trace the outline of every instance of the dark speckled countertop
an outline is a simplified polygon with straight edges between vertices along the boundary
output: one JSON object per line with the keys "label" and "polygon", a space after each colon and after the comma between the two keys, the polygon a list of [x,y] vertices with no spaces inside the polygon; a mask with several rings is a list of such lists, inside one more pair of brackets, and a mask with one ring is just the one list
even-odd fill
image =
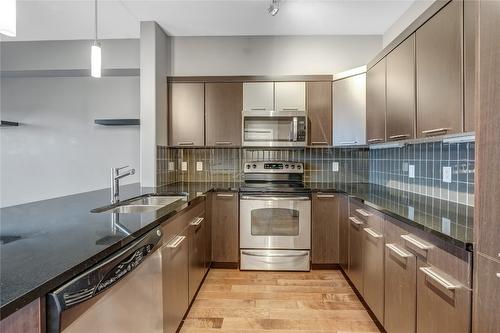
{"label": "dark speckled countertop", "polygon": [[[208,191],[238,191],[242,184],[237,183],[177,183],[157,188],[146,188],[136,184],[122,186],[120,190],[122,200],[150,193],[173,195],[184,195],[185,199],[154,212],[139,214],[120,214],[118,222],[131,233],[118,232],[113,234],[111,226],[111,213],[90,213],[92,209],[106,205],[109,201],[109,189],[105,189],[20,205],[0,209],[0,319],[5,317],[84,271],[176,214]],[[466,206],[396,190],[373,184],[328,184],[308,183],[305,185],[313,191],[346,193],[387,214],[403,222],[434,234],[457,247],[471,250],[473,207]]]}

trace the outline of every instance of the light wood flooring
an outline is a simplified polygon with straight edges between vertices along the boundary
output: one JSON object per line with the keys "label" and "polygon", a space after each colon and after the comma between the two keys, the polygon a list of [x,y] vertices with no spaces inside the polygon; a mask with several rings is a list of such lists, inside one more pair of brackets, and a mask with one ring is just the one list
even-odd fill
{"label": "light wood flooring", "polygon": [[327,271],[323,270],[308,272],[244,272],[228,269],[211,269],[195,300],[184,322],[181,333],[236,332],[234,333],[263,332],[283,333],[288,332],[339,332],[380,332],[340,271]]}

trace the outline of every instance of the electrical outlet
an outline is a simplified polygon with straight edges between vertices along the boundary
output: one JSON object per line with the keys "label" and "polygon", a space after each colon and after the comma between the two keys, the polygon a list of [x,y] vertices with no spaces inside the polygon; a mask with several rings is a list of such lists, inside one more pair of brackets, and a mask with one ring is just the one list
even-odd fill
{"label": "electrical outlet", "polygon": [[412,206],[408,206],[408,219],[413,220],[414,220],[414,207]]}
{"label": "electrical outlet", "polygon": [[411,165],[411,163],[408,167],[409,178],[415,178],[415,165]]}
{"label": "electrical outlet", "polygon": [[409,167],[409,163],[407,162],[403,162],[402,165],[402,171],[404,172],[408,172]]}
{"label": "electrical outlet", "polygon": [[203,162],[199,161],[197,162],[196,163],[196,171],[203,171]]}
{"label": "electrical outlet", "polygon": [[175,169],[175,163],[173,162],[168,162],[168,171],[174,171]]}
{"label": "electrical outlet", "polygon": [[181,165],[181,170],[183,171],[187,171],[188,169],[188,163],[186,162],[182,162]]}
{"label": "electrical outlet", "polygon": [[441,229],[444,234],[449,235],[451,234],[451,223],[450,219],[443,217],[442,220],[442,225]]}
{"label": "electrical outlet", "polygon": [[334,172],[338,172],[339,170],[339,162],[332,162],[332,171]]}
{"label": "electrical outlet", "polygon": [[452,168],[448,166],[447,167],[443,167],[443,182],[447,183],[451,183],[452,173]]}

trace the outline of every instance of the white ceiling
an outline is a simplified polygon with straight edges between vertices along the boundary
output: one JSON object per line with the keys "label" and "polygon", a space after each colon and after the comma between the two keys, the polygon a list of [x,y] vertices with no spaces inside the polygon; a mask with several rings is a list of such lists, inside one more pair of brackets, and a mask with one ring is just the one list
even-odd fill
{"label": "white ceiling", "polygon": [[[99,0],[99,38],[139,38],[139,21],[156,20],[169,35],[180,36],[227,36],[250,35],[325,35],[348,34],[383,34],[408,8],[416,0],[285,0],[281,2],[280,11],[274,18],[267,13],[270,0],[252,0],[200,1],[186,0],[182,1],[162,0]],[[2,37],[2,40],[60,40],[89,39],[93,38],[93,0],[18,0],[17,15],[17,37],[13,39]]]}

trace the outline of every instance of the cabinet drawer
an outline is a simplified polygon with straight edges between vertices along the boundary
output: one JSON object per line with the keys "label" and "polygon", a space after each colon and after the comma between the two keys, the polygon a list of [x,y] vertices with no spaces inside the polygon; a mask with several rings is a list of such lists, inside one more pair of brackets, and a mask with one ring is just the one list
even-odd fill
{"label": "cabinet drawer", "polygon": [[471,290],[465,286],[453,277],[430,265],[419,259],[417,266],[417,333],[440,333],[444,332],[463,333],[468,333],[470,329]]}
{"label": "cabinet drawer", "polygon": [[489,259],[480,254],[476,255],[475,270],[475,293],[473,333],[495,333],[500,332],[500,320],[498,314],[498,309],[500,309],[500,278],[500,262]]}
{"label": "cabinet drawer", "polygon": [[165,243],[169,242],[172,238],[178,234],[188,226],[192,222],[199,216],[201,216],[204,214],[205,204],[205,200],[201,201],[193,206],[187,208],[162,225],[163,241]]}
{"label": "cabinet drawer", "polygon": [[374,209],[363,204],[355,201],[351,199],[350,206],[350,216],[362,221],[369,227],[380,233],[384,232],[383,231],[383,227],[384,215]]}

